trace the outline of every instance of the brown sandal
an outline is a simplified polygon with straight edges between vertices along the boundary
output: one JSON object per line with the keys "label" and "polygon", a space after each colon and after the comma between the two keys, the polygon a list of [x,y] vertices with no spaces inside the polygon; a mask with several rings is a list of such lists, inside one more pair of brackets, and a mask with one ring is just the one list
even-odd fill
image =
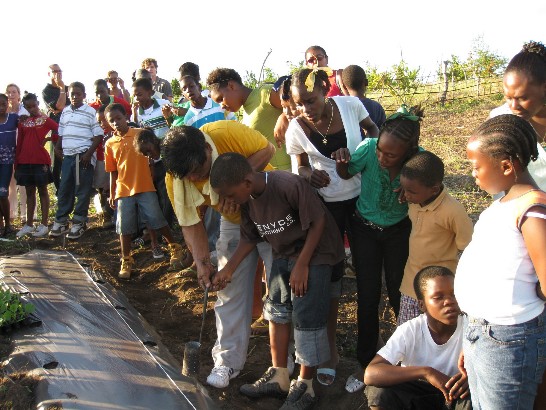
{"label": "brown sandal", "polygon": [[251,336],[264,336],[269,334],[269,322],[263,318],[263,315],[262,315],[254,321],[251,326]]}

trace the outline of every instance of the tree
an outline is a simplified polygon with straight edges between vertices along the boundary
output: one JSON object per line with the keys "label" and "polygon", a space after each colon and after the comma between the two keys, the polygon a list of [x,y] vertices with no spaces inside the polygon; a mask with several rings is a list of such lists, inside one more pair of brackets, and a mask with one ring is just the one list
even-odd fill
{"label": "tree", "polygon": [[420,68],[413,69],[409,67],[403,58],[398,64],[392,66],[391,70],[380,74],[380,84],[388,89],[389,93],[397,100],[397,103],[411,105],[414,99],[416,93],[421,83],[419,79]]}
{"label": "tree", "polygon": [[[465,61],[462,61],[457,55],[452,55],[447,68],[447,73],[449,77],[457,81],[465,80],[472,77],[477,78],[485,78],[497,76],[503,72],[507,63],[507,59],[491,51],[488,46],[484,44],[482,36],[474,39],[472,49]],[[442,73],[441,69],[437,72],[440,78]]]}
{"label": "tree", "polygon": [[508,60],[500,55],[496,54],[489,50],[488,46],[485,45],[482,37],[479,37],[474,40],[474,44],[467,61],[469,68],[476,78],[492,77],[501,74],[506,66]]}
{"label": "tree", "polygon": [[[255,73],[247,70],[243,78],[243,84],[248,87],[253,89],[258,87],[260,84],[257,77]],[[264,67],[263,74],[263,81],[260,83],[273,83],[277,80],[279,76],[271,69],[267,67]]]}
{"label": "tree", "polygon": [[[452,54],[450,61],[449,59],[446,72],[448,77],[456,81],[461,81],[467,79],[467,74],[470,70],[469,71],[468,61],[461,61],[458,56]],[[437,74],[440,79],[443,75],[442,67],[441,66]]]}
{"label": "tree", "polygon": [[178,101],[182,94],[179,81],[176,78],[171,80],[171,84],[173,95],[173,101]]}

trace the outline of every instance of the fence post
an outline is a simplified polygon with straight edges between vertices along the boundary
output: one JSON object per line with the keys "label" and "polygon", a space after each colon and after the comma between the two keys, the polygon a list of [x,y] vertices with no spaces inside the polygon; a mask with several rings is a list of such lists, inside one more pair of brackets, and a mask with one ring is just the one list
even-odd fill
{"label": "fence post", "polygon": [[449,83],[447,72],[447,66],[449,62],[450,61],[443,61],[443,66],[442,70],[444,82],[444,89],[440,99],[441,105],[444,106],[447,98],[448,87]]}
{"label": "fence post", "polygon": [[481,78],[479,77],[477,72],[475,72],[476,86],[476,97],[479,97],[480,95],[480,88]]}

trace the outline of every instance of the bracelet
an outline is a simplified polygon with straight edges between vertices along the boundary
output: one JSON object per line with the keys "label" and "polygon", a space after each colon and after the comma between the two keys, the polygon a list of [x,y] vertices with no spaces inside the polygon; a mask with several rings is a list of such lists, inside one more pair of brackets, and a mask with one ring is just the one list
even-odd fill
{"label": "bracelet", "polygon": [[64,91],[60,91],[60,94],[66,94],[66,92]]}

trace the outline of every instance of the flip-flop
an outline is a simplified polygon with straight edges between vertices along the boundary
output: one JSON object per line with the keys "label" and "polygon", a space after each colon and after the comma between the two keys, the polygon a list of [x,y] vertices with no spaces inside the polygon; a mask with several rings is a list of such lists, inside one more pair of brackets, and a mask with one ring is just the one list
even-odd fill
{"label": "flip-flop", "polygon": [[365,386],[364,382],[359,380],[355,377],[352,375],[350,375],[347,380],[345,387],[346,391],[350,393],[353,393],[358,391],[364,388]]}
{"label": "flip-flop", "polygon": [[330,386],[334,383],[336,374],[336,370],[331,368],[318,368],[317,371],[317,381],[321,384],[325,386]]}
{"label": "flip-flop", "polygon": [[251,337],[264,336],[269,334],[269,322],[262,317],[264,316],[261,316],[258,318],[252,323],[251,328]]}

